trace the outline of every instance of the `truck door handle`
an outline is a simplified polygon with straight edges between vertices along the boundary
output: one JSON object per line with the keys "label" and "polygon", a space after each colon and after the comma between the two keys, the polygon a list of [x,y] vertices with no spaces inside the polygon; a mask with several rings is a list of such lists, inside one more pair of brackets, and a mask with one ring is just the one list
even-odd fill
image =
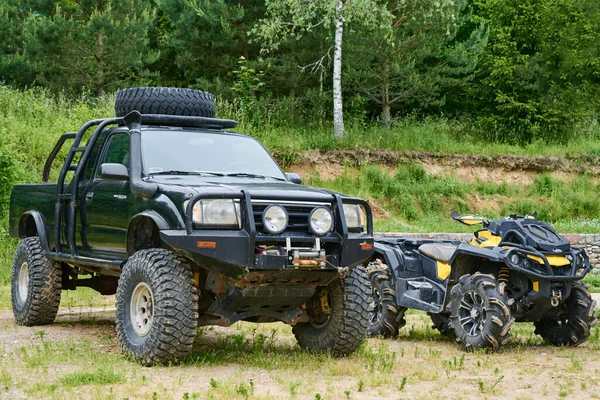
{"label": "truck door handle", "polygon": [[85,199],[88,200],[92,200],[93,198],[94,193],[93,192],[90,192],[86,193]]}

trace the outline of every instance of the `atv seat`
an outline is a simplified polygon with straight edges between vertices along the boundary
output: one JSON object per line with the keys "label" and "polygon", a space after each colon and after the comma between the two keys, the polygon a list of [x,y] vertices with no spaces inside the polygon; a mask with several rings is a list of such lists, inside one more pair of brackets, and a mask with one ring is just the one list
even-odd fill
{"label": "atv seat", "polygon": [[422,245],[418,248],[419,252],[436,260],[441,262],[448,263],[451,258],[455,252],[458,246],[454,245],[447,244],[427,243]]}

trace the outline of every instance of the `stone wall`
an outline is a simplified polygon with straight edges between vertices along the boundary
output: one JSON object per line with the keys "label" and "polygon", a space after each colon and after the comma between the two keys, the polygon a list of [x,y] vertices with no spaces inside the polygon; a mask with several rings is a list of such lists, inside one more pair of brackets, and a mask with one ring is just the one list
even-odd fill
{"label": "stone wall", "polygon": [[[562,236],[571,243],[572,246],[576,248],[585,248],[586,252],[590,258],[590,262],[593,268],[593,272],[600,273],[600,234],[563,234]],[[470,241],[473,235],[469,233],[464,234],[456,233],[375,233],[376,238],[378,236],[384,237],[389,236],[400,236],[410,238],[423,238],[434,239],[455,240],[459,240],[466,243]]]}

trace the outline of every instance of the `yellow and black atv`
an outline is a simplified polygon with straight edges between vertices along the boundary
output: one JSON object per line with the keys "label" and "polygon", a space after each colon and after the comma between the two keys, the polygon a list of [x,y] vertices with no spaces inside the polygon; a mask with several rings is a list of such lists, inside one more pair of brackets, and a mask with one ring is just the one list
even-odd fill
{"label": "yellow and black atv", "polygon": [[538,221],[535,214],[526,216],[515,215],[492,221],[473,215],[462,215],[452,212],[452,219],[470,226],[483,224],[483,229],[476,231],[470,245],[452,241],[390,237],[376,239],[375,253],[368,267],[373,293],[373,304],[369,332],[370,336],[394,337],[405,323],[403,314],[408,308],[426,311],[431,317],[435,328],[446,334],[455,334],[457,342],[461,342],[466,350],[483,349],[496,350],[510,339],[509,332],[515,321],[535,323],[535,332],[552,345],[578,345],[586,340],[597,321],[594,317],[595,303],[587,289],[580,281],[590,270],[590,264],[585,251],[575,249],[547,223]]}

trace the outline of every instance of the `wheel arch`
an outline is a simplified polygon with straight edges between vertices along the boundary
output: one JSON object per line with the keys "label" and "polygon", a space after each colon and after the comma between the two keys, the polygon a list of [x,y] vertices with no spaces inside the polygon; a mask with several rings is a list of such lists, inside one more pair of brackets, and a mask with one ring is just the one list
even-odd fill
{"label": "wheel arch", "polygon": [[131,255],[140,250],[145,249],[163,247],[160,237],[160,230],[166,229],[170,228],[165,219],[157,213],[153,211],[147,211],[136,215],[129,222],[127,233],[127,251],[129,255]]}
{"label": "wheel arch", "polygon": [[18,235],[20,239],[37,236],[40,240],[40,243],[44,251],[49,251],[48,237],[47,232],[48,232],[46,218],[38,211],[31,210],[23,213],[19,221],[18,228]]}
{"label": "wheel arch", "polygon": [[505,265],[502,255],[490,249],[480,248],[470,248],[473,246],[464,245],[460,245],[450,261],[451,269],[450,279],[456,281],[462,276],[466,274],[472,274],[479,272],[496,276],[500,268]]}
{"label": "wheel arch", "polygon": [[401,250],[399,249],[383,243],[380,243],[376,241],[374,245],[374,252],[370,259],[373,261],[378,258],[387,265],[392,279],[396,280],[399,275],[399,270],[404,263],[404,258]]}

